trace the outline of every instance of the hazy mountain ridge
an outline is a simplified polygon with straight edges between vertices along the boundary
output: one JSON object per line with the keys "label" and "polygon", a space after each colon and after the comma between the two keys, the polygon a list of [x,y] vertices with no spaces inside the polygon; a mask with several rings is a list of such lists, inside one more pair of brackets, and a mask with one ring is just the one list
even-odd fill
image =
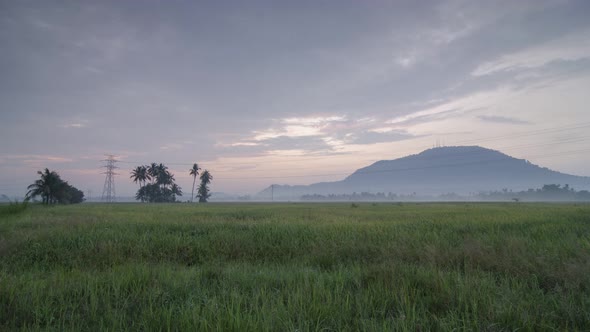
{"label": "hazy mountain ridge", "polygon": [[378,192],[404,194],[435,195],[449,193],[466,194],[505,189],[512,190],[526,190],[530,188],[539,188],[546,184],[568,184],[575,189],[590,189],[590,177],[575,176],[551,170],[531,163],[526,160],[512,157],[498,151],[476,146],[457,146],[428,149],[420,153],[393,160],[382,160],[357,170],[341,181],[317,183],[305,186],[274,185],[260,192],[257,196],[261,198],[270,198],[273,191],[275,199],[288,198],[292,199],[299,196],[309,194],[345,194],[365,192],[377,193]]}

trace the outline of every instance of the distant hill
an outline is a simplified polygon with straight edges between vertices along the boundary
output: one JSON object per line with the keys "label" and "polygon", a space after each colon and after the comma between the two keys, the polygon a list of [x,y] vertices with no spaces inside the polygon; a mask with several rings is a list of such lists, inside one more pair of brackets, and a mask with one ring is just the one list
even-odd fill
{"label": "distant hill", "polygon": [[[526,190],[530,188],[539,188],[546,184],[568,184],[575,189],[590,189],[590,178],[565,174],[535,165],[524,159],[517,159],[497,151],[476,146],[459,146],[455,147],[442,147],[429,149],[417,154],[393,160],[382,160],[356,171],[341,181],[317,183],[305,186],[273,185],[274,199],[294,199],[303,195],[318,194],[322,195],[335,194],[345,194],[365,192],[378,193],[376,192],[403,194],[434,195],[453,193],[465,195],[486,191],[507,189],[512,190]],[[257,198],[271,198],[271,186],[258,193]]]}

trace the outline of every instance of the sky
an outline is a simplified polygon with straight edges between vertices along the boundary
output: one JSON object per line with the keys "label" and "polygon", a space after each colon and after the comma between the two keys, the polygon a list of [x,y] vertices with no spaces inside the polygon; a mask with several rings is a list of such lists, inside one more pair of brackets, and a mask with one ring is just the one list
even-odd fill
{"label": "sky", "polygon": [[48,167],[93,198],[103,194],[105,154],[117,155],[119,169],[115,180],[117,196],[133,196],[138,186],[128,178],[132,167],[153,162],[167,164],[188,198],[193,184],[188,171],[194,162],[213,174],[212,192],[253,194],[272,184],[304,184],[341,179],[355,170],[379,160],[399,158],[438,145],[481,145],[565,173],[590,176],[590,19],[590,2],[582,0],[460,1],[456,0],[394,1],[54,1],[0,0],[0,195],[22,196],[42,168]]}

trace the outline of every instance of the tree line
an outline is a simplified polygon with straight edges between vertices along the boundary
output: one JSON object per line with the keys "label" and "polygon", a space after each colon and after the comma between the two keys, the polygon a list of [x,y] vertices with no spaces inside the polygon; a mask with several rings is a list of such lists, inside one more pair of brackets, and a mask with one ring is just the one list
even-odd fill
{"label": "tree line", "polygon": [[590,192],[587,190],[582,190],[578,191],[568,185],[552,184],[546,184],[541,188],[515,192],[507,189],[485,193],[481,193],[477,196],[485,200],[502,200],[525,201],[590,201]]}
{"label": "tree line", "polygon": [[448,193],[437,195],[425,196],[421,196],[414,194],[409,195],[389,193],[371,193],[367,192],[348,194],[331,194],[327,195],[313,194],[309,194],[300,196],[301,201],[426,201],[431,200],[454,201],[467,201],[471,200],[486,201],[562,201],[590,201],[590,192],[586,190],[577,191],[568,185],[552,184],[547,184],[537,189],[529,189],[525,191],[514,192],[508,189],[504,189],[500,191],[481,192],[473,195],[466,196],[455,193]]}
{"label": "tree line", "polygon": [[[134,183],[139,183],[139,188],[135,196],[136,200],[143,202],[157,203],[166,202],[176,202],[177,196],[182,196],[182,188],[175,183],[175,179],[173,174],[169,172],[168,167],[161,163],[152,163],[149,165],[141,165],[134,168],[131,172],[131,178]],[[199,201],[205,203],[210,196],[209,190],[209,185],[213,178],[209,171],[205,170],[200,175],[201,182],[197,191],[197,197]],[[191,195],[191,203],[194,199],[194,191],[197,177],[201,168],[195,162],[189,172],[193,179],[193,185]]]}
{"label": "tree line", "polygon": [[[136,199],[142,202],[158,203],[165,202],[176,202],[178,196],[182,196],[182,190],[180,186],[176,184],[174,175],[169,171],[168,167],[161,163],[152,163],[149,165],[144,165],[138,166],[131,171],[131,178],[134,182],[139,184],[139,188],[135,196]],[[79,190],[62,179],[58,173],[45,168],[43,171],[38,171],[39,179],[27,187],[26,201],[40,197],[43,205],[80,203],[85,200],[83,191]],[[197,189],[197,197],[199,202],[206,203],[211,195],[209,186],[213,179],[211,174],[207,169],[200,173],[201,169],[196,162],[188,172],[193,178],[193,184],[190,201],[194,202],[196,180],[199,176],[200,183]]]}

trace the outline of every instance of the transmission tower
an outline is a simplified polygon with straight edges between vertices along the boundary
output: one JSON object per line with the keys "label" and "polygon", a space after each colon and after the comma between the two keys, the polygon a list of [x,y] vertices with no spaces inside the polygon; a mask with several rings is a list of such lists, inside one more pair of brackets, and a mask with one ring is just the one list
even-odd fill
{"label": "transmission tower", "polygon": [[106,168],[106,171],[100,174],[106,174],[103,190],[102,197],[103,202],[111,203],[116,201],[115,192],[115,187],[114,176],[118,174],[113,171],[118,168],[115,164],[117,161],[113,155],[107,155],[107,159],[101,160],[107,164],[102,167]]}

